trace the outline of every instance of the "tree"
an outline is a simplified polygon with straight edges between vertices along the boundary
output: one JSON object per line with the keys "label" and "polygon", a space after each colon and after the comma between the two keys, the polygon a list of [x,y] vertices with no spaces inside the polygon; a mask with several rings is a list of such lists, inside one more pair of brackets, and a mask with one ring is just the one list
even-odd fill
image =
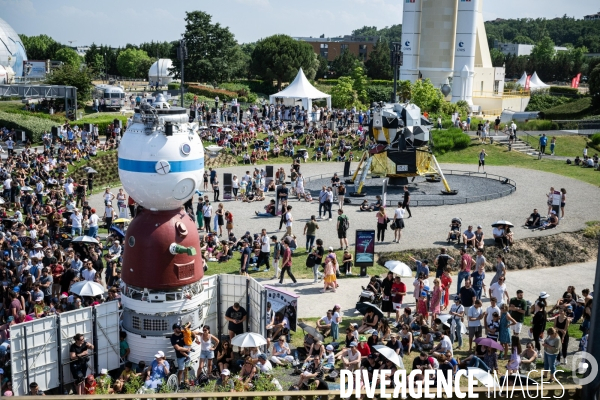
{"label": "tree", "polygon": [[490,54],[492,62],[493,67],[501,67],[504,65],[505,59],[505,55],[499,50],[495,48],[491,48],[493,49],[490,49]]}
{"label": "tree", "polygon": [[274,35],[258,41],[252,54],[251,71],[264,80],[276,80],[278,89],[281,90],[283,82],[292,80],[296,75],[299,69],[302,67],[306,74],[311,71],[313,79],[318,68],[317,60],[311,45],[305,42],[295,40],[286,35]]}
{"label": "tree", "polygon": [[21,34],[20,37],[25,49],[29,60],[42,60],[55,59],[55,53],[65,46],[57,42],[52,38],[44,34],[35,36],[27,36]]}
{"label": "tree", "polygon": [[152,62],[146,51],[129,48],[120,53],[117,59],[117,67],[121,76],[132,78],[142,78],[147,76],[149,68]]}
{"label": "tree", "polygon": [[353,81],[351,77],[345,76],[339,78],[337,83],[331,90],[331,95],[332,107],[339,108],[349,108],[356,105],[360,105],[357,94],[353,87]]}
{"label": "tree", "polygon": [[384,39],[377,42],[365,64],[368,76],[373,79],[393,79],[393,73],[390,61],[390,52],[389,43]]}
{"label": "tree", "polygon": [[422,112],[428,111],[429,112],[436,112],[441,106],[443,101],[445,101],[441,92],[438,88],[434,87],[430,80],[426,79],[427,80],[418,80],[412,85],[411,96],[411,101],[419,107],[420,107]]}
{"label": "tree", "polygon": [[63,62],[74,67],[79,67],[82,61],[80,56],[78,55],[76,51],[70,48],[64,47],[57,51],[55,55],[55,59]]}
{"label": "tree", "polygon": [[342,53],[333,60],[331,67],[332,70],[337,77],[345,76],[349,76],[351,74],[356,62],[359,61],[357,57],[348,51],[346,48]]}
{"label": "tree", "polygon": [[537,62],[546,63],[552,60],[555,54],[554,43],[549,36],[545,36],[535,45],[531,52],[531,59]]}
{"label": "tree", "polygon": [[320,79],[325,77],[328,75],[329,71],[329,66],[328,62],[326,58],[320,55],[318,55],[319,67],[316,74],[316,79]]}
{"label": "tree", "polygon": [[522,44],[534,45],[535,43],[530,37],[522,35],[517,35],[512,41],[513,43]]}
{"label": "tree", "polygon": [[592,104],[596,109],[600,109],[600,64],[597,64],[590,74],[588,79],[589,87],[589,92],[592,98]]}
{"label": "tree", "polygon": [[352,72],[353,88],[357,95],[358,100],[363,103],[367,103],[367,90],[368,84],[366,76],[362,67],[356,65]]}
{"label": "tree", "polygon": [[[239,70],[239,66],[243,63],[243,54],[234,37],[227,27],[223,27],[218,23],[212,23],[212,16],[202,11],[186,12],[186,23],[185,32],[183,36],[186,42],[188,57],[184,62],[186,81],[211,82],[221,83],[232,79]],[[180,77],[180,64],[174,55],[176,48],[171,50],[171,57],[174,61],[172,70],[176,77]]]}
{"label": "tree", "polygon": [[91,97],[92,82],[91,71],[86,67],[80,68],[78,64],[77,67],[67,63],[62,66],[52,71],[46,78],[46,83],[52,85],[60,85],[73,86],[77,88],[77,101],[79,107],[83,107],[86,101],[88,101]]}

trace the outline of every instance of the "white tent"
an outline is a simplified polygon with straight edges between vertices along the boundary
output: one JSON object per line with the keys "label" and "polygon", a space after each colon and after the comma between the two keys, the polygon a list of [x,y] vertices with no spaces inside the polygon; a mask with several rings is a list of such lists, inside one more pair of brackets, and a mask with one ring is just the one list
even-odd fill
{"label": "white tent", "polygon": [[541,81],[536,72],[535,71],[530,80],[530,87],[532,90],[543,89],[549,88],[550,86]]}
{"label": "white tent", "polygon": [[522,87],[523,88],[525,88],[527,79],[527,74],[525,71],[522,76],[516,83],[516,85],[518,85]]}
{"label": "white tent", "polygon": [[169,69],[172,68],[172,59],[160,59],[153,63],[148,72],[148,77],[150,82],[153,83],[159,81],[161,85],[165,85],[173,81],[173,76]]}
{"label": "white tent", "polygon": [[[305,110],[312,110],[312,100],[321,99],[326,99],[327,107],[331,109],[331,96],[318,90],[309,82],[301,67],[296,77],[290,85],[278,93],[270,95],[270,103],[273,104],[279,103],[288,106],[302,105]],[[309,111],[309,119],[311,115]]]}

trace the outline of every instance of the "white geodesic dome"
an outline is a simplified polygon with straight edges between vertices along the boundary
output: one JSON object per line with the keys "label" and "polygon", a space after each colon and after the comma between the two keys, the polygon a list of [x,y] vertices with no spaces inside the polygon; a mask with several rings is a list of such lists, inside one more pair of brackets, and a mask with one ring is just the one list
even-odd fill
{"label": "white geodesic dome", "polygon": [[24,46],[19,36],[7,22],[0,18],[0,64],[8,70],[14,71],[15,76],[19,77],[23,76],[23,62],[27,61],[27,57]]}
{"label": "white geodesic dome", "polygon": [[152,83],[159,81],[163,85],[170,83],[173,79],[173,74],[169,71],[173,64],[171,59],[160,59],[153,63],[149,70],[148,75],[149,81]]}

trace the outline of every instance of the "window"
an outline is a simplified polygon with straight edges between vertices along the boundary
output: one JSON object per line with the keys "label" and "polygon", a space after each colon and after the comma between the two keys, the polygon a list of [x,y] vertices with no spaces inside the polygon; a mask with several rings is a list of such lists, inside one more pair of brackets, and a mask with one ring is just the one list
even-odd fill
{"label": "window", "polygon": [[121,98],[120,93],[111,93],[111,98]]}
{"label": "window", "polygon": [[324,43],[323,43],[321,44],[320,45],[320,55],[326,58],[328,57],[328,44]]}
{"label": "window", "polygon": [[104,98],[106,99],[110,98],[110,93],[106,92],[104,94]]}
{"label": "window", "polygon": [[500,82],[499,80],[495,80],[494,83],[494,94],[498,94],[499,90]]}
{"label": "window", "polygon": [[138,316],[133,316],[132,319],[132,328],[135,329],[140,329],[140,320]]}
{"label": "window", "polygon": [[359,45],[359,51],[358,58],[364,61],[367,59],[367,46],[366,44],[363,44]]}
{"label": "window", "polygon": [[348,44],[341,44],[340,49],[342,53],[347,50],[348,50],[349,46]]}

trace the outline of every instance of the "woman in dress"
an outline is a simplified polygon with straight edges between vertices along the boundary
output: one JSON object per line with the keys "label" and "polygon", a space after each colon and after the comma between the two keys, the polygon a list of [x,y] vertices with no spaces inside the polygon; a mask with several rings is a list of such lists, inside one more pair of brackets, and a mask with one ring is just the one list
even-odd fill
{"label": "woman in dress", "polygon": [[442,291],[440,279],[436,278],[434,280],[434,287],[432,292],[430,305],[431,319],[431,325],[433,326],[435,318],[439,316],[440,312],[440,308],[442,296]]}
{"label": "woman in dress", "polygon": [[564,217],[564,210],[566,202],[566,193],[567,193],[565,188],[562,188],[560,189],[561,193],[561,202],[560,207],[561,211],[561,215],[560,219],[563,219]]}
{"label": "woman in dress", "polygon": [[382,305],[382,310],[384,313],[387,312],[387,318],[389,318],[390,314],[393,310],[393,306],[391,294],[392,284],[393,286],[394,281],[392,272],[388,272],[388,273],[385,279],[383,279],[381,289],[383,294]]}
{"label": "woman in dress", "polygon": [[225,214],[224,205],[221,203],[219,203],[218,207],[215,213],[216,217],[217,217],[218,233],[219,237],[222,237],[223,231],[223,226],[225,223]]}
{"label": "woman in dress", "polygon": [[126,203],[127,197],[124,192],[122,188],[120,188],[116,197],[117,201],[118,214],[120,218],[126,218],[127,216],[127,212]]}
{"label": "woman in dress", "polygon": [[441,284],[444,295],[443,298],[443,303],[442,311],[448,310],[447,309],[449,305],[449,299],[450,287],[452,283],[453,282],[450,274],[451,270],[450,268],[446,268],[441,278]]}
{"label": "woman in dress", "polygon": [[504,349],[504,355],[503,360],[509,360],[508,352],[509,344],[511,344],[511,336],[509,327],[515,325],[516,325],[516,321],[508,314],[509,309],[508,305],[505,303],[500,306],[501,314],[499,324],[499,331],[498,340],[502,345]]}
{"label": "woman in dress", "polygon": [[233,222],[233,216],[231,212],[229,211],[225,211],[224,218],[225,218],[227,234],[228,234],[228,237],[230,237],[234,227]]}
{"label": "woman in dress", "polygon": [[336,286],[337,288],[336,279],[336,275],[335,271],[336,271],[334,263],[335,263],[335,258],[328,256],[325,262],[325,266],[324,270],[325,276],[323,280],[324,282],[324,287],[321,291],[321,293],[325,293],[330,286],[333,292],[336,292]]}

